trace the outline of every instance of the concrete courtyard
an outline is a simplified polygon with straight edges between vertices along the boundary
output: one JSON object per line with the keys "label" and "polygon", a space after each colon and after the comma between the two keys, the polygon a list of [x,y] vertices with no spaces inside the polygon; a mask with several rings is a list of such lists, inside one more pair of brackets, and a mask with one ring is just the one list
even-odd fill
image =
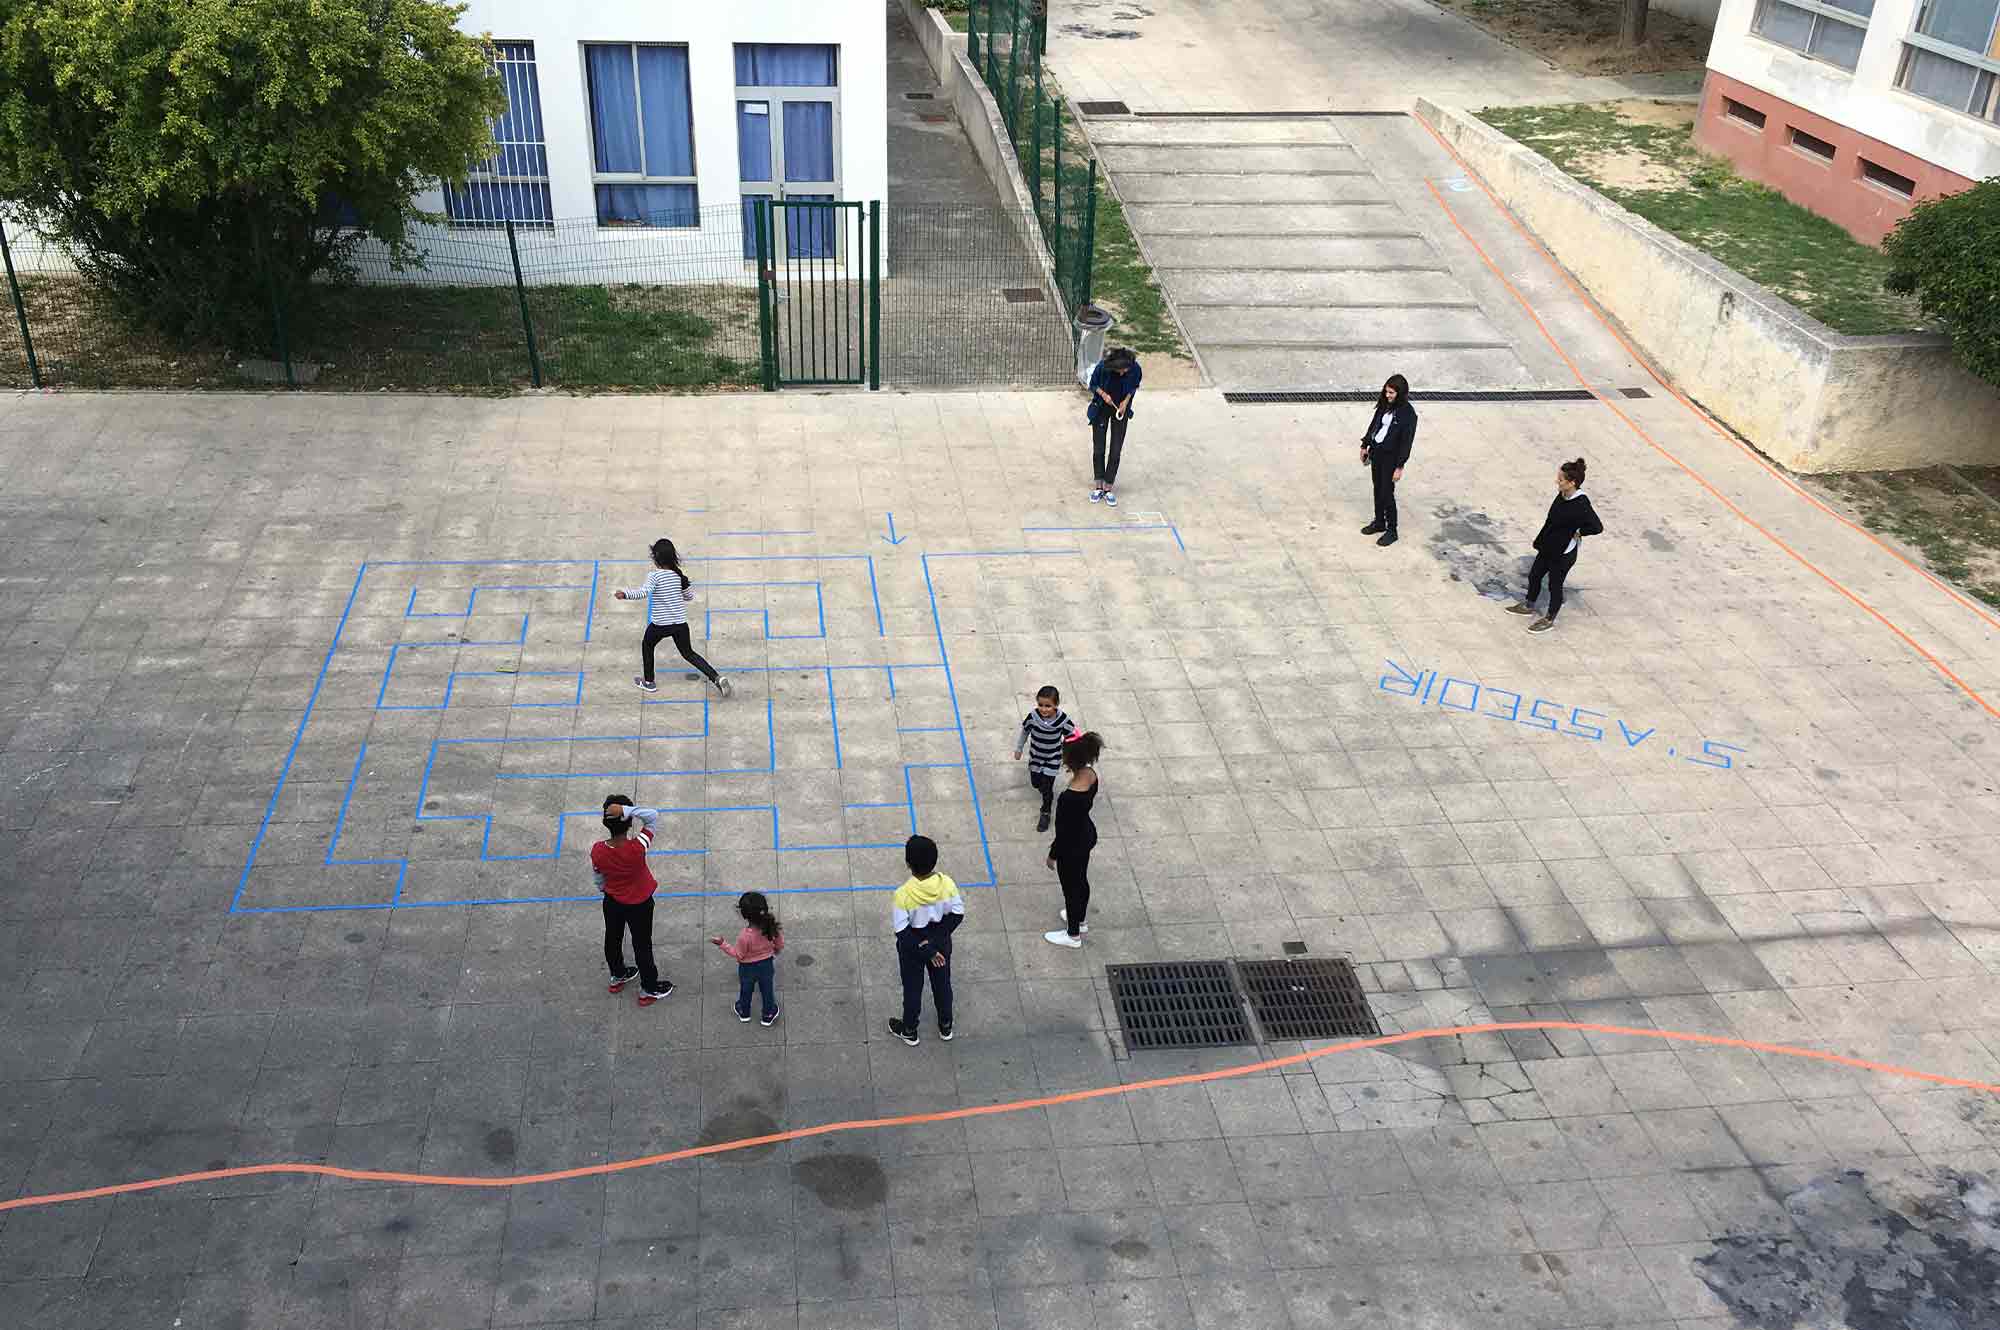
{"label": "concrete courtyard", "polygon": [[[1081,400],[1068,394],[559,399],[15,396],[0,401],[0,816],[4,816],[0,1193],[30,1198],[220,1166],[292,1161],[481,1178],[584,1165],[826,1122],[928,1113],[1256,1062],[1298,1045],[1168,1055],[1127,1049],[1103,982],[1108,962],[1310,954],[1354,960],[1385,1032],[1542,1018],[1740,1037],[1993,1083],[2000,998],[2000,753],[1993,623],[1822,511],[1661,392],[1616,406],[1683,470],[1601,404],[1425,405],[1397,547],[1370,542],[1353,407],[1231,406],[1213,392],[1149,394],[1139,404],[1117,511],[1089,506]],[[498,1191],[266,1175],[0,1212],[0,1323],[25,1326],[749,1326],[1721,1325],[1772,1298],[1810,1297],[1816,1324],[1870,1324],[1839,1271],[1862,1268],[1889,1309],[1993,1275],[1994,1095],[1776,1054],[1562,1030],[1434,1038],[1213,1082],[963,1120],[846,1133],[602,1177]],[[1107,738],[1091,936],[1079,953],[1044,944],[1057,904],[1011,735],[1040,683]],[[616,787],[677,810],[662,821],[659,942],[676,994],[651,1011],[605,993],[584,856],[595,802]],[[957,1040],[909,1049],[883,1034],[895,987],[884,895],[912,818],[967,889]],[[630,688],[638,614],[608,596],[662,531],[695,557],[710,652],[739,690],[708,708],[674,670],[656,701]],[[1586,544],[1558,631],[1530,637],[1495,597],[1516,581],[1559,460],[1582,452],[1608,532]],[[733,973],[706,945],[741,887],[785,890],[784,1020],[771,1031],[730,1019]]]}

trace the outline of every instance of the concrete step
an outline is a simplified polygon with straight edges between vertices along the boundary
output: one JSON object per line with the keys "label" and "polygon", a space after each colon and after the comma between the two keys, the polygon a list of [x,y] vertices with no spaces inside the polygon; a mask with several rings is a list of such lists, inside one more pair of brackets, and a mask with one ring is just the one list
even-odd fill
{"label": "concrete step", "polygon": [[1104,145],[1099,156],[1111,171],[1253,172],[1279,174],[1362,170],[1366,166],[1355,150],[1349,145],[1256,145],[1234,144],[1205,147],[1182,145]]}
{"label": "concrete step", "polygon": [[1158,203],[1306,204],[1332,202],[1387,202],[1387,195],[1373,174],[1299,176],[1243,174],[1153,173],[1114,172],[1113,178],[1121,203]]}
{"label": "concrete step", "polygon": [[1465,346],[1480,344],[1501,348],[1511,345],[1477,308],[1415,308],[1399,305],[1372,308],[1306,307],[1262,308],[1180,304],[1176,307],[1187,333],[1205,353],[1213,346],[1294,343],[1335,349],[1352,345]]}
{"label": "concrete step", "polygon": [[1205,145],[1342,144],[1347,141],[1332,119],[1194,118],[1173,117],[1125,120],[1086,119],[1085,128],[1091,143],[1101,148],[1117,145]]}
{"label": "concrete step", "polygon": [[1330,238],[1324,237],[1164,236],[1147,238],[1146,250],[1157,268],[1242,270],[1258,268],[1304,270],[1359,269],[1446,269],[1446,263],[1421,236],[1413,234],[1400,238]]}
{"label": "concrete step", "polygon": [[[1422,413],[1424,392],[1442,390],[1504,390],[1546,386],[1510,350],[1434,348],[1391,346],[1379,349],[1201,348],[1202,363],[1219,386],[1227,390],[1310,391],[1377,391],[1389,374],[1402,373],[1410,380],[1413,400]],[[1420,455],[1424,439],[1420,429],[1416,446]]]}
{"label": "concrete step", "polygon": [[1349,306],[1400,301],[1411,303],[1474,303],[1472,295],[1454,274],[1444,271],[1409,271],[1393,273],[1352,269],[1313,270],[1247,269],[1243,270],[1183,271],[1168,274],[1167,286],[1176,303],[1226,305],[1241,307],[1343,305]]}
{"label": "concrete step", "polygon": [[1408,232],[1410,223],[1402,209],[1392,203],[1353,203],[1335,204],[1240,205],[1236,204],[1131,204],[1125,209],[1128,222],[1137,233],[1147,237],[1178,234],[1199,235],[1349,234],[1354,233]]}

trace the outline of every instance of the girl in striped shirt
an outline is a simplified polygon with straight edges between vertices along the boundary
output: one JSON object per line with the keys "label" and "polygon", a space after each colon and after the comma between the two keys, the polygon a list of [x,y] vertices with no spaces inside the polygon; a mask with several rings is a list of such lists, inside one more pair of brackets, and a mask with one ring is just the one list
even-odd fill
{"label": "girl in striped shirt", "polygon": [[649,610],[649,621],[642,642],[643,674],[633,681],[643,691],[656,693],[655,650],[661,639],[671,638],[682,657],[718,688],[722,696],[728,697],[733,691],[729,678],[719,675],[706,659],[693,649],[687,615],[687,602],[692,599],[691,581],[680,568],[677,552],[672,541],[662,537],[649,548],[655,567],[641,589],[616,589],[615,598],[622,600],[646,599]]}

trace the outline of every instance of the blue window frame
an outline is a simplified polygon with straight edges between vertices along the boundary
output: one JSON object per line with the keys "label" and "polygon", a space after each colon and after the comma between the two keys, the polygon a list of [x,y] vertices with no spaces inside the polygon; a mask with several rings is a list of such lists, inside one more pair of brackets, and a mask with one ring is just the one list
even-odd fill
{"label": "blue window frame", "polygon": [[610,226],[694,227],[700,225],[693,146],[688,52],[686,46],[627,44],[586,44],[584,52],[592,137],[593,171],[599,225]]}
{"label": "blue window frame", "polygon": [[508,107],[493,123],[496,154],[461,183],[445,185],[445,211],[454,224],[477,226],[509,222],[545,227],[553,223],[547,153],[533,43],[529,42],[497,42],[494,53],[494,69],[506,92]]}

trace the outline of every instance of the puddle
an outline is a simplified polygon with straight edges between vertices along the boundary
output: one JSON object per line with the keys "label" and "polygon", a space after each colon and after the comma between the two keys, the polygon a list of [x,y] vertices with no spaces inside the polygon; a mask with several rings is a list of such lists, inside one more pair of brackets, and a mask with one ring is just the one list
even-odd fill
{"label": "puddle", "polygon": [[1427,548],[1446,568],[1452,580],[1470,584],[1483,598],[1499,601],[1512,601],[1525,579],[1525,562],[1501,553],[1499,529],[1487,514],[1448,502],[1432,509],[1438,523],[1426,538]]}
{"label": "puddle", "polygon": [[831,1209],[846,1211],[865,1211],[886,1201],[888,1190],[886,1174],[878,1160],[868,1155],[847,1153],[816,1156],[793,1165],[791,1172],[794,1181],[808,1189],[824,1205]]}
{"label": "puddle", "polygon": [[[715,1145],[742,1139],[775,1134],[782,1129],[770,1114],[757,1106],[754,1100],[739,1098],[733,1107],[713,1115],[704,1122],[697,1140],[698,1145]],[[766,1144],[722,1153],[712,1157],[723,1162],[746,1163],[768,1158],[778,1147],[774,1144]]]}

